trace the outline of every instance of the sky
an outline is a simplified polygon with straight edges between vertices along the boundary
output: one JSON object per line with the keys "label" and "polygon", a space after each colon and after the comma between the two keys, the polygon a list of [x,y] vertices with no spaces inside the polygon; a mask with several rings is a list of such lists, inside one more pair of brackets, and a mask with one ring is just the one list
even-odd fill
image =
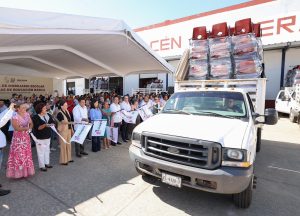
{"label": "sky", "polygon": [[0,0],[0,7],[5,7],[32,10],[55,12],[70,14],[83,15],[87,16],[120,19],[124,20],[131,28],[137,28],[165,21],[183,17],[224,7],[249,1],[250,0],[150,0],[92,0],[16,0]]}

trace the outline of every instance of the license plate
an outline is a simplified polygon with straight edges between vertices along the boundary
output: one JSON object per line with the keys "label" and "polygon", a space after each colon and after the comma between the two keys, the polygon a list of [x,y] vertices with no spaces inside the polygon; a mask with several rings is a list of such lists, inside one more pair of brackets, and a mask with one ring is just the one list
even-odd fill
{"label": "license plate", "polygon": [[162,182],[170,185],[173,186],[181,188],[181,183],[182,181],[181,177],[171,175],[164,173],[162,173]]}

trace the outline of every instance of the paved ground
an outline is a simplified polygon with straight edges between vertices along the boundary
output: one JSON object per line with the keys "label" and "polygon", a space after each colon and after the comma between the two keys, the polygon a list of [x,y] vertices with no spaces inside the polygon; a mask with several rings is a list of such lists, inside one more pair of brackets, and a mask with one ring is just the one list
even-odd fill
{"label": "paved ground", "polygon": [[[300,215],[300,129],[297,124],[292,124],[285,118],[281,118],[277,126],[266,126],[263,132],[262,152],[257,156],[256,171],[258,178],[257,188],[254,192],[254,198],[251,207],[246,210],[236,209],[232,203],[230,196],[206,193],[187,188],[179,189],[163,184],[157,180],[144,181],[135,171],[129,158],[128,153],[129,143],[108,150],[104,150],[100,153],[92,153],[87,157],[80,159],[75,158],[75,163],[66,167],[58,165],[58,152],[52,153],[51,158],[55,167],[45,174],[38,171],[35,176],[28,179],[18,180],[9,180],[4,177],[4,169],[0,174],[0,181],[6,188],[10,188],[13,192],[8,196],[0,197],[0,215],[24,216],[55,215],[81,215],[85,216],[96,215],[118,215],[122,216],[165,215],[227,215],[231,216],[240,215],[270,215],[274,216],[281,215],[287,216],[292,215]],[[33,150],[35,163],[37,162],[35,147]],[[89,151],[91,143],[86,143]]]}

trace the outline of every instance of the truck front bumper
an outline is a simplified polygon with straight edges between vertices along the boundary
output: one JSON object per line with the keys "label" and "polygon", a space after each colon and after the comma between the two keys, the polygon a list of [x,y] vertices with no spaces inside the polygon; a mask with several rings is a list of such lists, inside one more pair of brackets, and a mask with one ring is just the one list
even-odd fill
{"label": "truck front bumper", "polygon": [[252,180],[253,174],[253,165],[249,168],[225,167],[221,167],[215,170],[209,170],[193,167],[182,165],[152,157],[145,155],[143,151],[139,148],[131,145],[129,149],[130,158],[134,163],[136,168],[140,171],[147,174],[160,178],[162,177],[162,172],[168,173],[172,175],[178,176],[182,178],[182,185],[185,186],[201,190],[215,193],[226,194],[235,194],[244,191]]}

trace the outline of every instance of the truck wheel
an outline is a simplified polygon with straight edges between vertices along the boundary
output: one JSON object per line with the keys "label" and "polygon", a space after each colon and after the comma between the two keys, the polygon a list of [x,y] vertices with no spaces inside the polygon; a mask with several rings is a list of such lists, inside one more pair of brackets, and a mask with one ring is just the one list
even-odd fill
{"label": "truck wheel", "polygon": [[253,181],[253,176],[251,181],[249,185],[245,190],[240,193],[236,194],[233,194],[233,200],[236,207],[241,208],[248,208],[250,206],[252,199]]}
{"label": "truck wheel", "polygon": [[292,123],[295,123],[297,120],[296,116],[292,113],[292,110],[290,110],[289,118]]}
{"label": "truck wheel", "polygon": [[261,136],[262,130],[263,129],[259,128],[257,130],[257,139],[256,148],[256,152],[260,152],[261,148]]}

